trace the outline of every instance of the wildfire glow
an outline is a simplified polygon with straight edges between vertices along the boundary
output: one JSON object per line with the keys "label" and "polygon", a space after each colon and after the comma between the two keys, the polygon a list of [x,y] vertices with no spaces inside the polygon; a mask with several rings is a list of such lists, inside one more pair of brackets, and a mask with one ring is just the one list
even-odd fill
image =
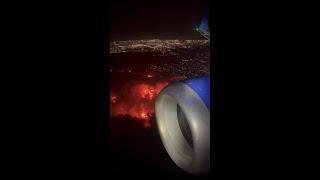
{"label": "wildfire glow", "polygon": [[140,117],[143,119],[148,119],[149,118],[146,113],[145,114],[144,112],[140,114]]}
{"label": "wildfire glow", "polygon": [[154,105],[155,99],[159,93],[168,83],[164,82],[159,82],[154,84],[138,83],[134,84],[128,89],[124,88],[120,91],[114,92],[110,95],[111,105],[111,115],[115,116],[120,115],[128,115],[134,119],[138,119],[139,121],[143,121],[144,127],[150,127],[150,118],[154,112]]}
{"label": "wildfire glow", "polygon": [[111,98],[110,99],[113,104],[117,102],[117,97],[115,96],[111,96]]}

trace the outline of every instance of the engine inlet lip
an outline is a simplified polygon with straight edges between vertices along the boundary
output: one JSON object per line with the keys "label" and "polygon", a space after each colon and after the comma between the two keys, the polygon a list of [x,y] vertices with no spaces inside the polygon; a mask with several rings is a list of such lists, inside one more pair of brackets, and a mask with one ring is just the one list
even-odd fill
{"label": "engine inlet lip", "polygon": [[[169,155],[176,165],[189,173],[198,174],[208,173],[210,170],[210,113],[204,102],[202,100],[194,90],[184,83],[175,83],[162,90],[156,100],[156,120],[162,142]],[[190,127],[192,137],[193,149],[183,135],[178,122],[177,111],[177,106],[178,104],[187,117],[186,119]]]}
{"label": "engine inlet lip", "polygon": [[177,104],[177,117],[180,128],[182,133],[184,137],[187,141],[189,145],[190,145],[192,149],[193,147],[193,140],[192,140],[193,138],[191,133],[190,126],[188,122],[187,118],[185,114],[181,108],[179,104]]}

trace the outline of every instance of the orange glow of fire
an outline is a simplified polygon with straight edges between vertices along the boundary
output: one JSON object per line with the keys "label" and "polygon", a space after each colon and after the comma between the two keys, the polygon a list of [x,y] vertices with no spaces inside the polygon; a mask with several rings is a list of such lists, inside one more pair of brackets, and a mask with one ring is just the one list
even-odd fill
{"label": "orange glow of fire", "polygon": [[156,85],[140,84],[132,88],[133,92],[133,93],[137,93],[140,98],[150,100],[154,100],[157,95],[159,94],[163,87],[164,87],[169,83],[157,83]]}
{"label": "orange glow of fire", "polygon": [[111,96],[111,98],[110,99],[113,104],[117,102],[117,97],[115,96]]}
{"label": "orange glow of fire", "polygon": [[[160,82],[155,84],[151,84],[141,83],[133,85],[129,90],[125,89],[116,93],[113,93],[110,97],[112,103],[110,111],[112,116],[123,115],[128,115],[133,118],[143,122],[144,127],[150,127],[150,119],[155,110],[154,103],[157,96],[160,92],[168,83],[164,82]],[[119,99],[121,95],[121,100]]]}
{"label": "orange glow of fire", "polygon": [[147,113],[141,113],[140,116],[142,119],[147,119],[149,117],[145,114]]}

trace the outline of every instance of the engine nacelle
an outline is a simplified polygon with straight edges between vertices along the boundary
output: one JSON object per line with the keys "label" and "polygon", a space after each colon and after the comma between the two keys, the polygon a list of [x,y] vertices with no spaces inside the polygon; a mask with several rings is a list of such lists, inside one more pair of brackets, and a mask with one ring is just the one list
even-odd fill
{"label": "engine nacelle", "polygon": [[172,84],[163,89],[157,97],[155,107],[156,115],[156,119],[160,135],[165,148],[171,158],[177,166],[190,173],[199,174],[209,173],[210,169],[210,77],[202,77]]}

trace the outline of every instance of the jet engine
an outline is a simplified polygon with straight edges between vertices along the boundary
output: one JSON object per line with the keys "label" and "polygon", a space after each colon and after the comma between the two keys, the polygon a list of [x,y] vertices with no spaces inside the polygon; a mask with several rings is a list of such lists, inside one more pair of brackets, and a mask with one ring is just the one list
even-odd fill
{"label": "jet engine", "polygon": [[171,158],[177,166],[190,173],[195,174],[202,174],[209,173],[210,169],[210,77],[202,77],[172,84],[163,89],[159,94],[156,100],[155,108],[156,116],[156,120],[161,139],[166,150]]}

